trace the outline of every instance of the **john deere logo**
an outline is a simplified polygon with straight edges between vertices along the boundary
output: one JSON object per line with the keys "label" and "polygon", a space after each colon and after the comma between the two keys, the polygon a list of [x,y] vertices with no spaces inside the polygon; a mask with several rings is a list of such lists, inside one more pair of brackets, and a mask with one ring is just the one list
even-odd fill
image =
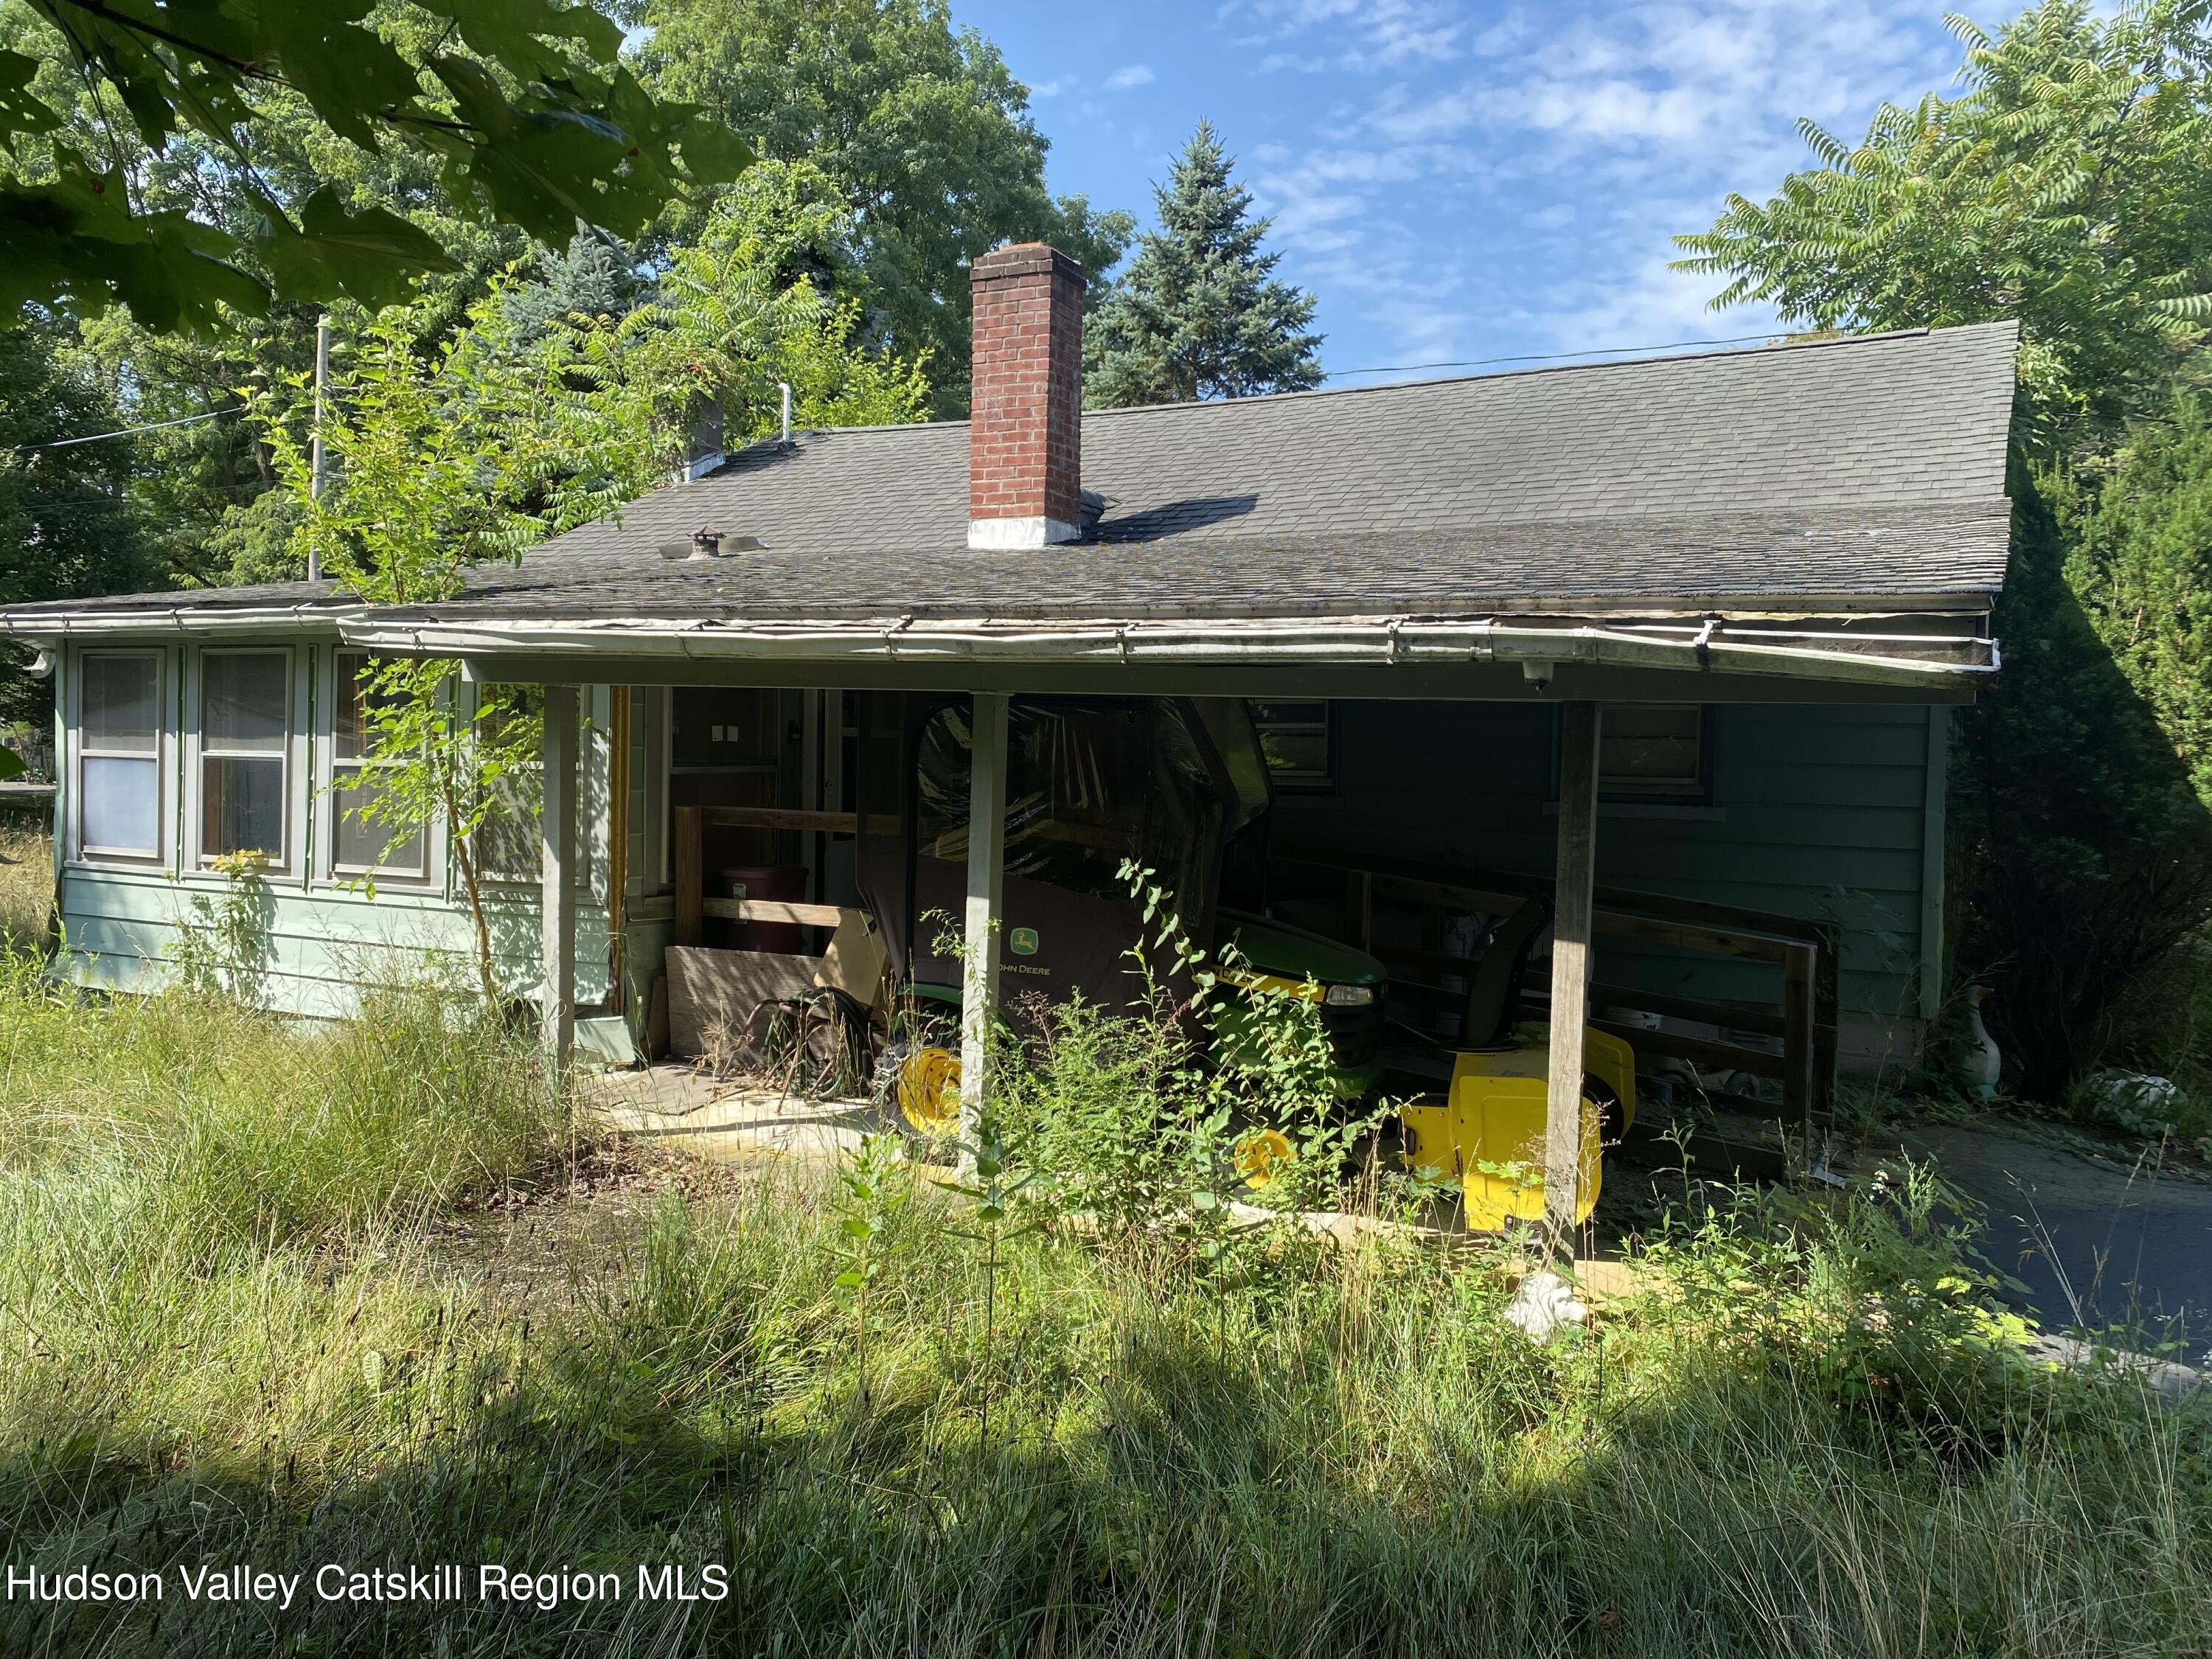
{"label": "john deere logo", "polygon": [[1018,956],[1031,956],[1037,951],[1039,940],[1036,930],[1025,927],[1014,928],[1009,935],[1009,946],[1012,954]]}

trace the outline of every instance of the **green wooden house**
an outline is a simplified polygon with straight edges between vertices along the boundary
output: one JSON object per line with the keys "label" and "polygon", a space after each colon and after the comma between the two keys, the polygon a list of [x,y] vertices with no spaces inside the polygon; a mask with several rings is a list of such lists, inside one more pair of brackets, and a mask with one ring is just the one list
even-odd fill
{"label": "green wooden house", "polygon": [[[380,611],[323,582],[132,596],[0,611],[0,630],[37,647],[56,692],[60,973],[126,990],[157,983],[217,857],[246,848],[269,855],[270,998],[302,1014],[339,1014],[368,979],[468,942],[442,836],[388,849],[342,811],[364,773],[351,679],[373,653],[457,656],[471,680],[547,686],[547,818],[485,854],[502,882],[505,972],[611,1059],[637,1054],[679,909],[678,822],[686,806],[787,815],[708,834],[706,880],[725,867],[793,869],[804,901],[855,902],[855,811],[897,814],[899,801],[854,799],[888,699],[1051,696],[1243,699],[1273,769],[1275,848],[1549,877],[1562,846],[1562,710],[1598,710],[1595,884],[1820,924],[1832,945],[1837,1058],[1861,1068],[1907,1054],[1941,999],[1947,722],[1999,666],[1987,623],[2008,552],[2003,477],[2016,338],[2011,324],[1807,340],[1749,350],[1214,403],[1084,413],[1079,409],[1080,283],[1065,258],[1032,246],[978,262],[974,422],[797,434],[699,462],[623,514],[471,576],[451,603]],[[1772,959],[1677,950],[1653,931],[1597,940],[1599,981],[1748,1007],[1777,996]],[[1327,892],[1279,863],[1273,878],[1285,914],[1329,929]]]}

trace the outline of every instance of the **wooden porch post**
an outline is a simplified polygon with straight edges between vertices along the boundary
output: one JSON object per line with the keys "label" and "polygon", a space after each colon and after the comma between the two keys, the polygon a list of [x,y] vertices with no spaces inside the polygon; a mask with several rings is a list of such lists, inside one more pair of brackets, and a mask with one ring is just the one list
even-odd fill
{"label": "wooden porch post", "polygon": [[971,782],[964,925],[965,949],[962,1016],[962,1135],[968,1145],[974,1146],[981,1116],[989,1097],[986,1041],[998,998],[1000,945],[998,923],[1002,906],[1009,695],[979,692],[974,696],[971,725]]}
{"label": "wooden porch post", "polygon": [[1585,1030],[1589,1012],[1601,709],[1592,702],[1569,702],[1563,705],[1555,901],[1552,967],[1547,1102],[1544,1165],[1547,1248],[1555,1257],[1573,1258],[1583,1138],[1582,1109]]}
{"label": "wooden porch post", "polygon": [[541,916],[543,981],[540,1018],[542,1046],[556,1072],[565,1071],[571,1058],[574,1037],[577,846],[576,831],[579,747],[579,692],[574,685],[544,686]]}

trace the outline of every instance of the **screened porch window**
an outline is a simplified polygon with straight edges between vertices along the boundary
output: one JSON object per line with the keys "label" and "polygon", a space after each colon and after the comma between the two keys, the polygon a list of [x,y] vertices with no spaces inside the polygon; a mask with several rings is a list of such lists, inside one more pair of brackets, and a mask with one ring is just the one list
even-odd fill
{"label": "screened porch window", "polygon": [[80,836],[82,852],[153,858],[160,855],[159,657],[153,652],[87,653],[81,659]]}
{"label": "screened porch window", "polygon": [[1326,701],[1250,701],[1247,704],[1273,784],[1278,789],[1294,792],[1327,792],[1334,787],[1335,740],[1332,704]]}
{"label": "screened porch window", "polygon": [[280,865],[284,860],[289,738],[289,658],[284,651],[207,653],[202,656],[200,678],[201,857],[204,861],[228,854],[257,853]]}
{"label": "screened porch window", "polygon": [[340,652],[335,657],[331,854],[333,868],[344,874],[372,873],[422,877],[426,873],[425,838],[420,827],[395,841],[391,824],[362,815],[378,800],[383,775],[394,763],[375,756],[374,714],[390,698],[363,684],[362,677],[372,671],[374,660],[366,653]]}
{"label": "screened porch window", "polygon": [[1710,708],[1705,705],[1608,704],[1602,710],[1600,744],[1600,791],[1602,799],[1691,805],[1711,804],[1711,792]]}

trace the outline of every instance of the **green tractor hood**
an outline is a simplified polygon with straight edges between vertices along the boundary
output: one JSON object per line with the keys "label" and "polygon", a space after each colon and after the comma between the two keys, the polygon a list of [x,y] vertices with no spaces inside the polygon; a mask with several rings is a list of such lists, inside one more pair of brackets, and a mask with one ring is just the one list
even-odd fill
{"label": "green tractor hood", "polygon": [[1382,986],[1388,977],[1384,966],[1373,956],[1316,933],[1246,912],[1223,908],[1217,927],[1217,946],[1234,942],[1255,969],[1297,981],[1310,977],[1322,985]]}

